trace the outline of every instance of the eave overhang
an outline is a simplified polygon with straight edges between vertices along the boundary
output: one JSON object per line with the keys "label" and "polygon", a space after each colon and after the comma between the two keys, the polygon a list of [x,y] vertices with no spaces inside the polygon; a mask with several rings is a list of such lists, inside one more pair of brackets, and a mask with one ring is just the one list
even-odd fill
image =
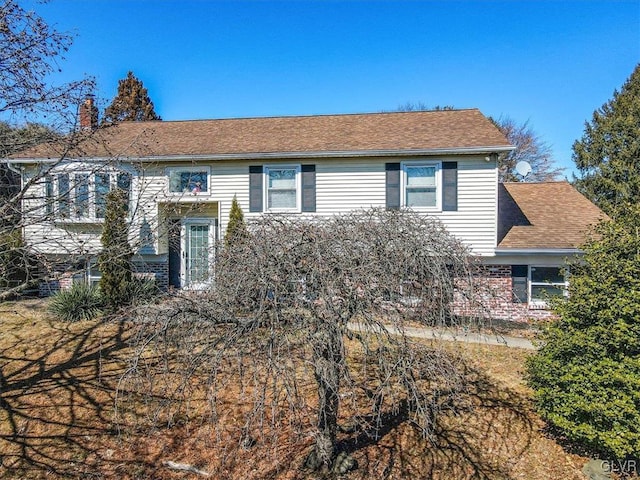
{"label": "eave overhang", "polygon": [[524,256],[529,255],[560,255],[564,256],[571,255],[579,255],[585,252],[581,249],[572,247],[570,248],[495,248],[495,256],[514,255],[520,255]]}
{"label": "eave overhang", "polygon": [[168,155],[132,156],[97,157],[91,156],[55,158],[7,158],[0,160],[5,163],[18,164],[55,163],[64,160],[80,160],[100,162],[120,161],[141,162],[184,162],[205,161],[264,160],[295,159],[350,158],[383,157],[401,157],[451,155],[489,155],[493,153],[500,153],[514,150],[515,146],[485,146],[483,147],[448,148],[437,149],[387,150],[328,151],[300,152],[261,152],[217,154],[204,154],[190,155],[186,154]]}

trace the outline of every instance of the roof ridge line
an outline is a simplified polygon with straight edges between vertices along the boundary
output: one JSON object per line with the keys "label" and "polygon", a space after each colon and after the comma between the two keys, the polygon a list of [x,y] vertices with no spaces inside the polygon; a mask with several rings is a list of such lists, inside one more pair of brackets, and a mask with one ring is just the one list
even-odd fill
{"label": "roof ridge line", "polygon": [[427,114],[451,112],[458,112],[481,111],[476,107],[468,108],[440,110],[393,111],[367,112],[332,113],[312,114],[271,115],[259,116],[250,116],[209,118],[187,119],[166,120],[134,121],[113,122],[113,125],[134,124],[138,125],[143,124],[162,124],[175,123],[198,122],[232,121],[239,120],[285,119],[335,117],[393,115],[408,115]]}

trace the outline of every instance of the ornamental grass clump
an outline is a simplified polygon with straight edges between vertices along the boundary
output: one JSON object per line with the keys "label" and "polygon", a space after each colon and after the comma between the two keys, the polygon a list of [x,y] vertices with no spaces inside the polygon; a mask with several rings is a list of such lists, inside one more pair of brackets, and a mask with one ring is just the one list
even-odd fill
{"label": "ornamental grass clump", "polygon": [[74,283],[70,289],[61,290],[52,296],[49,305],[49,311],[59,319],[64,321],[75,322],[83,320],[89,320],[97,317],[102,314],[104,307],[104,299],[97,287],[84,283]]}

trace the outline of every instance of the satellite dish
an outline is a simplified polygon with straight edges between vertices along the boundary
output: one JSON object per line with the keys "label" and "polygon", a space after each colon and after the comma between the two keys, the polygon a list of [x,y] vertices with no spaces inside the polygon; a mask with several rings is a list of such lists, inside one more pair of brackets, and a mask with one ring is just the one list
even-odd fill
{"label": "satellite dish", "polygon": [[531,165],[527,162],[525,161],[521,161],[516,164],[515,169],[516,173],[517,173],[524,178],[529,174],[531,173],[532,169]]}

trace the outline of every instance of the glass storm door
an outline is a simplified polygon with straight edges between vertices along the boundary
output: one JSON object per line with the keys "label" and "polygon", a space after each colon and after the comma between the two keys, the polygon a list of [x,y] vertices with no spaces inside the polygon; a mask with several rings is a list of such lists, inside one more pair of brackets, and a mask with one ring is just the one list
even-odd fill
{"label": "glass storm door", "polygon": [[212,225],[208,224],[193,224],[187,223],[185,226],[185,255],[184,286],[189,287],[193,287],[204,284],[209,280],[210,272],[210,259],[212,251],[211,236]]}

